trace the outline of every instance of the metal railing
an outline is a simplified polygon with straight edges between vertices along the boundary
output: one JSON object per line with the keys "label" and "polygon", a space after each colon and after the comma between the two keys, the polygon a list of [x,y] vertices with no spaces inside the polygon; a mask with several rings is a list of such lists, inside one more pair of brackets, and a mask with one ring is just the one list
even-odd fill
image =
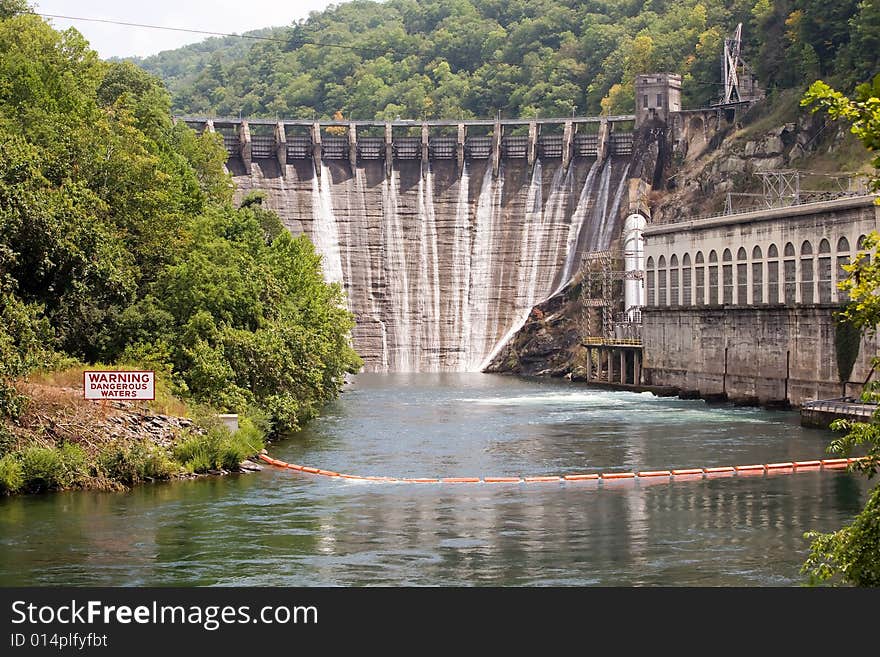
{"label": "metal railing", "polygon": [[590,336],[582,338],[582,344],[586,346],[623,346],[640,347],[642,346],[642,342],[641,338],[607,338],[601,337]]}
{"label": "metal railing", "polygon": [[877,404],[873,404],[849,400],[853,398],[836,398],[834,399],[809,401],[801,404],[801,410],[811,412],[820,412],[846,416],[853,416],[871,418],[878,407]]}

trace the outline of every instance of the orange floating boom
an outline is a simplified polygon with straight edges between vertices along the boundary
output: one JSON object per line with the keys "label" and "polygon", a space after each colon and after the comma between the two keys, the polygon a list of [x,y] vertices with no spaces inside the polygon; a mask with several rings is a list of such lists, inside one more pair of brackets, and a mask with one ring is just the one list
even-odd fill
{"label": "orange floating boom", "polygon": [[702,475],[706,476],[737,473],[752,474],[804,469],[841,469],[867,457],[855,457],[832,459],[714,467],[632,472],[580,473],[561,475],[515,477],[509,476],[471,477],[421,478],[406,478],[400,479],[384,476],[360,476],[340,473],[292,463],[274,459],[265,454],[259,454],[257,459],[276,467],[334,478],[379,482],[434,483],[551,483],[605,480],[618,480],[640,478],[681,477]]}

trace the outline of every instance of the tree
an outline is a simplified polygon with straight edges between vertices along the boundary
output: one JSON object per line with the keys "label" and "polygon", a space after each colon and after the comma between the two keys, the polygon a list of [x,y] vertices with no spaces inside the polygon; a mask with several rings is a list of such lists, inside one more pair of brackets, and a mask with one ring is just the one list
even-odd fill
{"label": "tree", "polygon": [[248,196],[239,208],[233,208],[231,178],[222,170],[227,156],[219,134],[197,133],[171,118],[169,94],[158,79],[129,62],[102,62],[75,29],[59,32],[14,0],[0,0],[0,444],[5,424],[17,416],[22,404],[13,384],[34,369],[70,357],[90,363],[140,363],[169,374],[178,393],[222,411],[248,413],[256,408],[279,431],[298,427],[338,393],[344,375],[362,365],[348,341],[354,318],[345,308],[341,287],[324,282],[319,257],[306,237],[293,238],[258,196]]}
{"label": "tree", "polygon": [[[880,586],[880,486],[875,486],[870,493],[865,506],[852,523],[833,533],[825,534],[810,532],[806,536],[812,540],[811,551],[802,571],[808,573],[812,582],[844,583],[860,586]],[[854,101],[820,81],[814,82],[801,103],[814,106],[813,111],[826,110],[833,119],[845,119],[852,124],[851,130],[871,152],[880,151],[880,74],[872,82],[858,86]],[[876,335],[880,324],[880,298],[876,293],[880,286],[880,260],[875,253],[880,244],[880,235],[875,230],[866,239],[852,263],[846,266],[849,276],[840,286],[849,293],[850,301],[842,316],[870,335]],[[854,468],[871,479],[880,468],[880,411],[869,424],[842,420],[832,424],[832,428],[847,432],[843,436],[831,442],[829,451],[849,457],[857,447],[866,449],[866,456],[854,464]],[[876,382],[865,387],[863,398],[877,400],[880,387]],[[880,176],[875,175],[871,186],[880,190]],[[880,155],[873,159],[873,166],[880,172]],[[880,358],[874,357],[873,366],[880,366]]]}

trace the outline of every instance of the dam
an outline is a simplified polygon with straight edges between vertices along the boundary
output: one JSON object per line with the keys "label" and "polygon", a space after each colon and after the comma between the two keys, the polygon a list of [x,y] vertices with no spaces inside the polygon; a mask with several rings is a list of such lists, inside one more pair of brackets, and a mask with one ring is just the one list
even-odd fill
{"label": "dam", "polygon": [[278,121],[181,117],[191,128],[220,132],[229,155],[227,168],[234,177],[238,201],[254,190],[265,192],[265,203],[293,234],[307,234],[322,255],[325,277],[342,285],[357,322],[351,337],[369,372],[477,371],[523,323],[533,307],[569,282],[587,253],[608,249],[619,237],[623,218],[631,205],[630,180],[651,172],[639,156],[648,151],[635,131],[635,115],[617,117],[526,120],[412,122]]}
{"label": "dam", "polygon": [[[777,208],[757,208],[744,214],[656,224],[647,200],[650,191],[664,189],[664,169],[672,159],[694,157],[736,126],[738,114],[749,102],[686,110],[681,108],[679,76],[657,73],[637,76],[635,115],[549,119],[449,121],[283,121],[179,117],[191,127],[221,133],[239,201],[252,191],[264,191],[266,204],[293,234],[308,234],[322,255],[326,279],[341,283],[357,323],[351,336],[368,372],[452,372],[489,371],[578,376],[595,383],[661,387],[691,397],[732,400],[750,404],[790,405],[852,394],[870,377],[876,340],[864,336],[848,365],[838,358],[836,313],[846,301],[836,288],[852,255],[880,219],[872,196]],[[583,283],[595,274],[595,257],[614,254],[619,282]],[[627,216],[643,226],[644,259],[637,258],[622,233]]]}

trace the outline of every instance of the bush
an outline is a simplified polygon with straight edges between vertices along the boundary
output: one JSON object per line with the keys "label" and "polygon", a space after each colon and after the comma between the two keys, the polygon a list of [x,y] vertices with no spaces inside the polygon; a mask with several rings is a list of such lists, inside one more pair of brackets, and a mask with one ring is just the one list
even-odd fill
{"label": "bush", "polygon": [[235,471],[243,460],[260,452],[264,448],[263,433],[251,419],[241,418],[240,429],[233,434],[223,425],[210,426],[206,434],[191,434],[177,445],[174,450],[174,458],[185,467],[188,471],[198,473],[221,468]]}
{"label": "bush", "polygon": [[39,492],[53,489],[59,487],[59,478],[62,468],[61,459],[59,450],[39,447],[32,447],[23,451],[21,455],[21,462],[23,470],[24,488],[29,492]]}
{"label": "bush", "polygon": [[100,471],[110,479],[127,485],[131,485],[145,480],[160,479],[167,479],[174,473],[175,467],[165,451],[159,447],[143,443],[136,443],[129,445],[123,444],[110,446],[101,452],[98,457],[98,464]]}
{"label": "bush", "polygon": [[240,426],[238,431],[221,439],[220,446],[219,460],[223,468],[230,470],[237,469],[242,461],[260,452],[264,448],[263,434],[249,418],[241,418]]}
{"label": "bush", "polygon": [[62,470],[59,479],[62,488],[70,488],[81,484],[88,478],[90,473],[89,458],[85,451],[77,445],[66,443],[57,449],[60,453]]}
{"label": "bush", "polygon": [[0,418],[0,457],[12,451],[16,441],[15,435],[11,432],[6,424]]}
{"label": "bush", "polygon": [[14,455],[9,454],[0,458],[0,493],[7,494],[11,494],[16,492],[22,487],[24,480],[22,465]]}
{"label": "bush", "polygon": [[174,459],[182,465],[187,471],[196,473],[208,471],[214,467],[216,450],[210,432],[206,435],[194,433],[190,434],[175,446],[173,452]]}
{"label": "bush", "polygon": [[810,554],[801,571],[810,575],[810,583],[814,585],[822,583],[841,584],[870,587],[880,586],[880,511],[880,487],[875,487],[869,496],[864,508],[850,525],[845,526],[836,532],[827,534],[809,532],[804,536],[812,541]]}
{"label": "bush", "polygon": [[66,444],[58,448],[31,447],[22,452],[21,461],[24,480],[23,489],[29,492],[39,492],[51,490],[70,488],[80,484],[88,477],[89,469],[87,455],[80,447],[72,444]]}

